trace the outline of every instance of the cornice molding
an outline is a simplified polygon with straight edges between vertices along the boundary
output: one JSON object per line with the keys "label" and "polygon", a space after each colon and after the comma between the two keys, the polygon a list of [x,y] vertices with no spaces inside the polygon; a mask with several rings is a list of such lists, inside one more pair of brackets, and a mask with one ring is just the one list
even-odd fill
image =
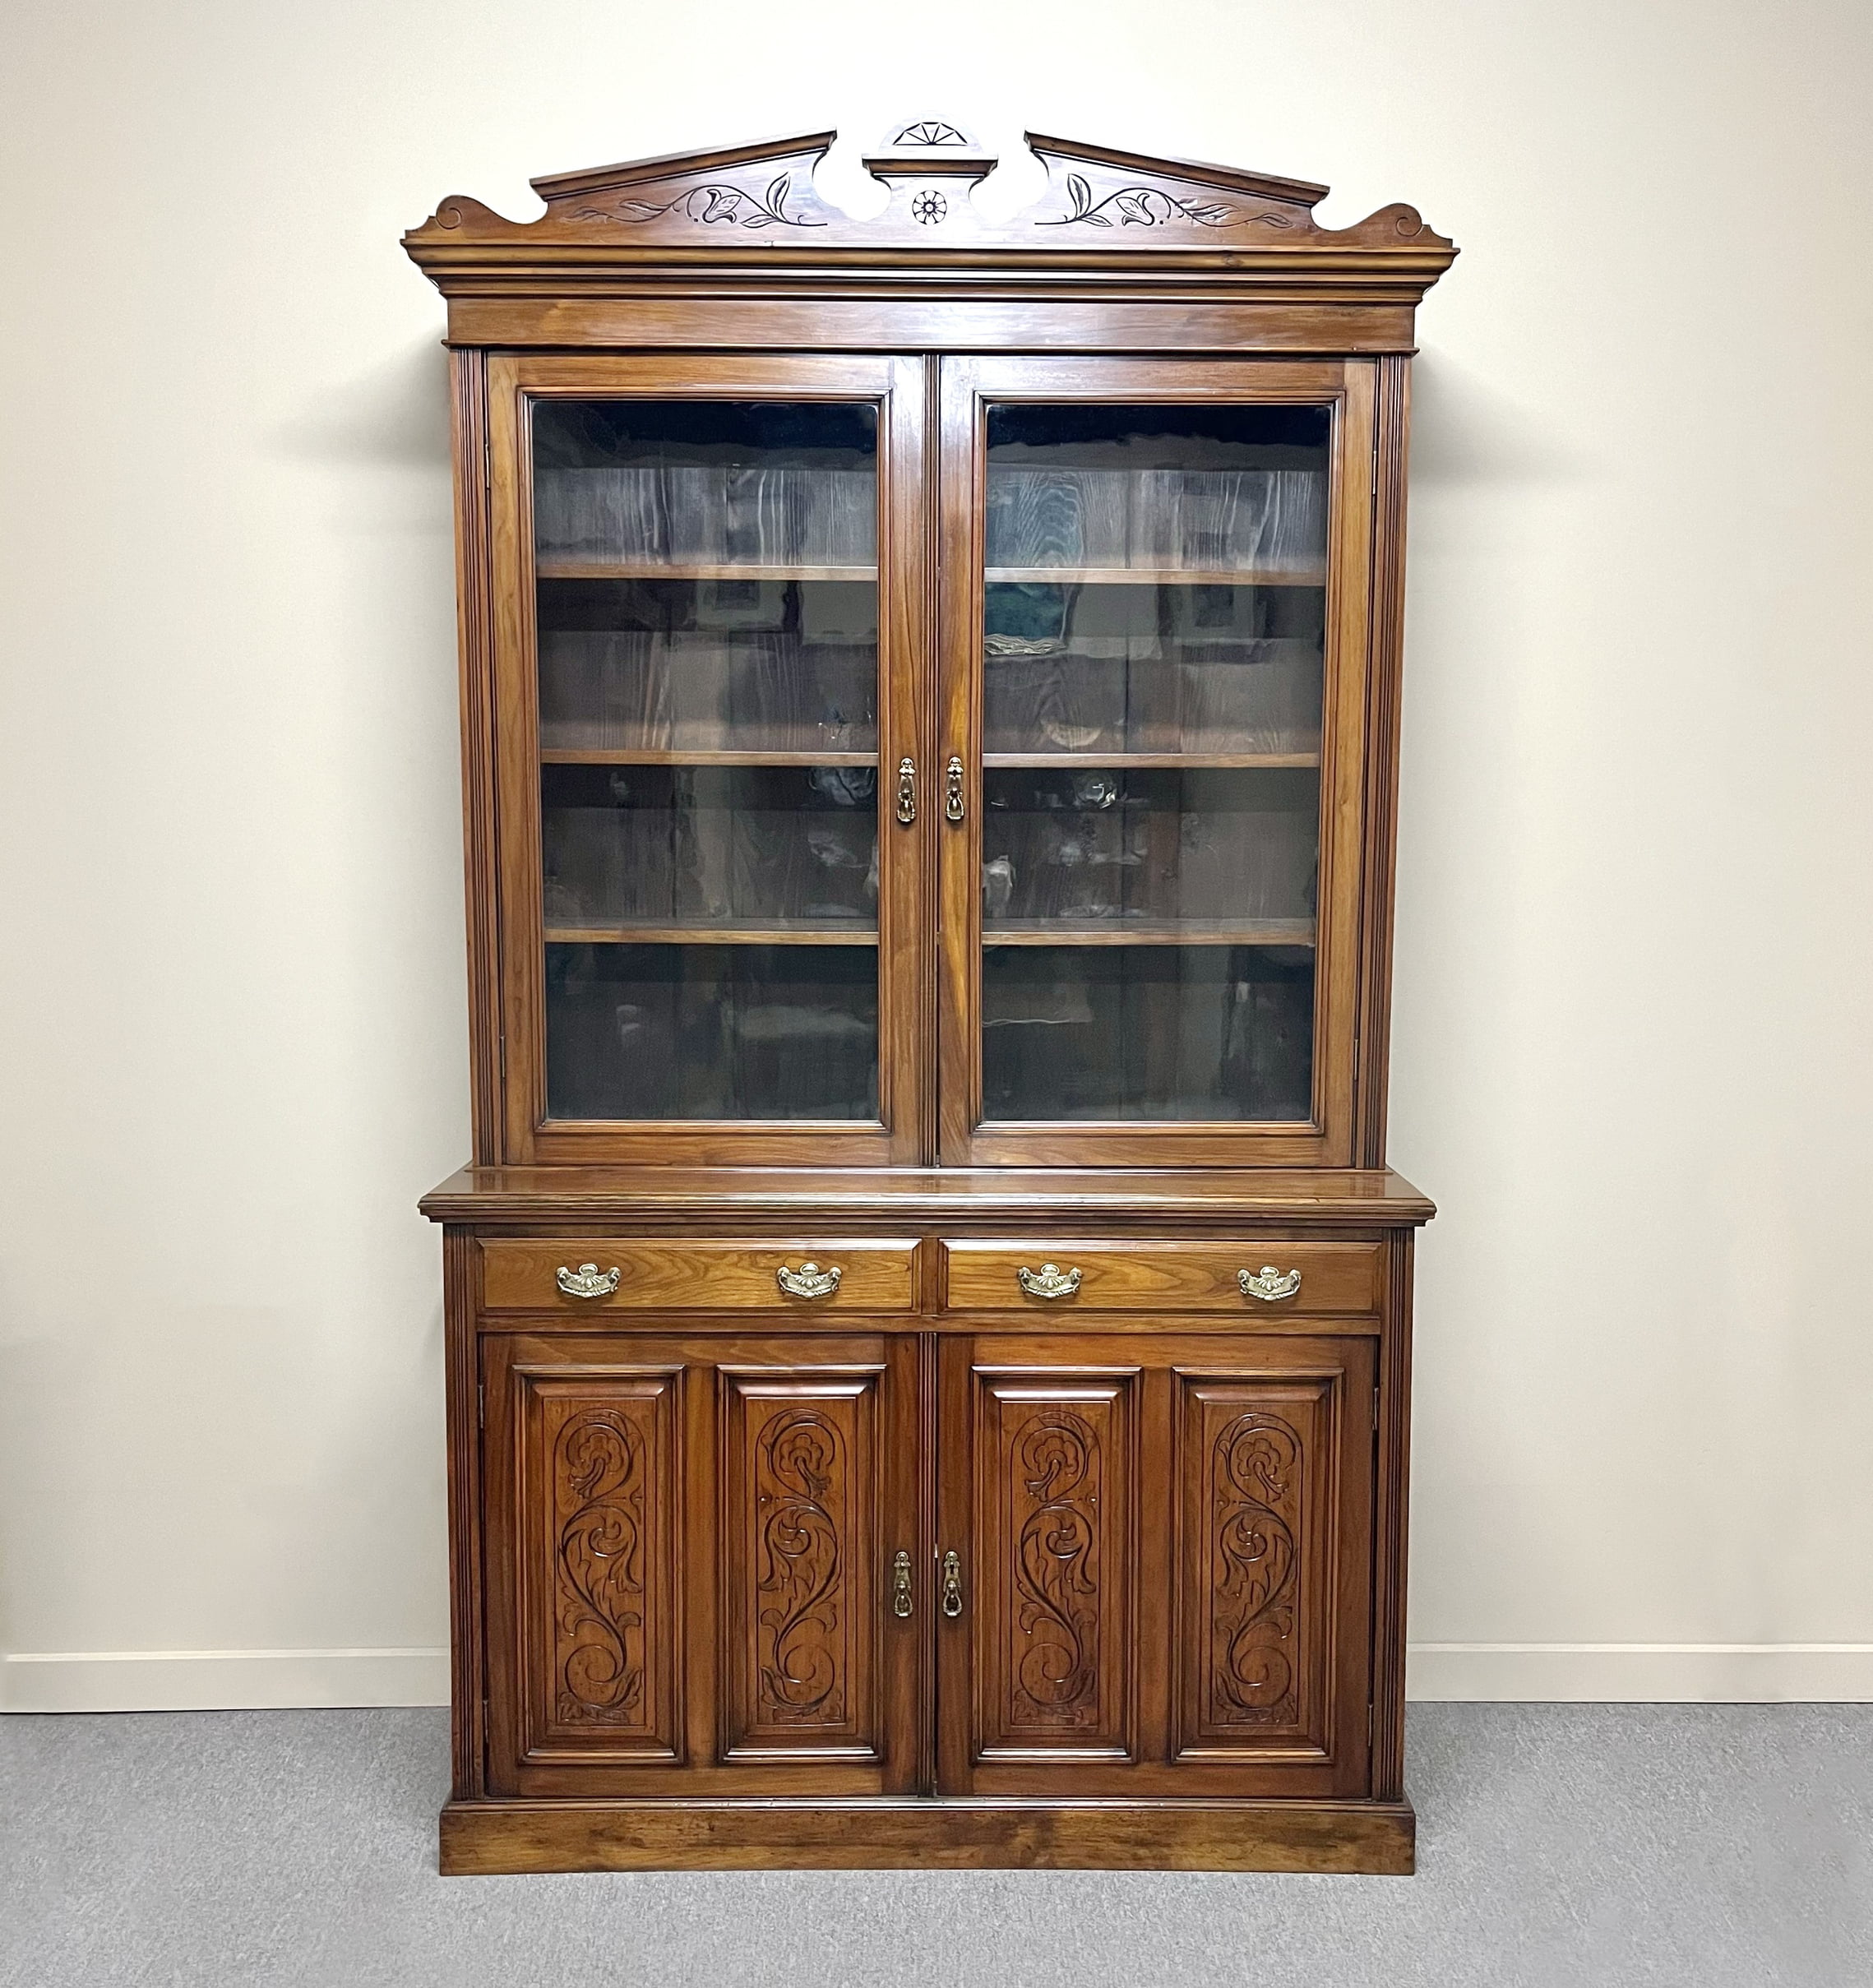
{"label": "cornice molding", "polygon": [[927,119],[904,125],[863,163],[892,196],[877,216],[853,217],[821,197],[816,171],[837,134],[816,132],[550,175],[532,181],[548,210],[532,222],[512,222],[469,196],[452,196],[403,239],[411,259],[449,296],[574,290],[589,295],[705,279],[732,294],[809,283],[831,291],[876,284],[887,269],[926,294],[1018,294],[1034,285],[1109,291],[1113,284],[1270,294],[1299,300],[1415,303],[1457,253],[1407,205],[1389,206],[1346,229],[1321,229],[1312,211],[1329,190],[1317,183],[1029,133],[1025,141],[1048,174],[1041,199],[1003,222],[983,216],[971,196],[998,162],[956,126]]}

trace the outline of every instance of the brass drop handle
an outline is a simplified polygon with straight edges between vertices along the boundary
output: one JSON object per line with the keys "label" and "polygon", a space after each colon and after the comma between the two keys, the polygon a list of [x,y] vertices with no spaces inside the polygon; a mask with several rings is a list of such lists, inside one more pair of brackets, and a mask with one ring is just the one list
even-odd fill
{"label": "brass drop handle", "polygon": [[948,821],[960,824],[964,818],[964,762],[960,756],[953,755],[948,760],[946,770],[946,792],[945,811]]}
{"label": "brass drop handle", "polygon": [[1302,1272],[1297,1269],[1283,1271],[1273,1265],[1265,1264],[1256,1274],[1246,1269],[1238,1271],[1238,1286],[1243,1296],[1272,1303],[1296,1295],[1302,1286]]}
{"label": "brass drop handle", "polygon": [[784,1264],[776,1271],[777,1283],[784,1294],[802,1299],[816,1299],[830,1296],[838,1289],[843,1273],[839,1266],[829,1264],[823,1270],[816,1263],[808,1260],[796,1270]]}
{"label": "brass drop handle", "polygon": [[562,1264],[556,1271],[556,1282],[560,1291],[569,1297],[583,1299],[598,1298],[615,1293],[621,1279],[621,1269],[617,1265],[601,1274],[595,1263],[588,1262],[579,1266],[576,1270]]}
{"label": "brass drop handle", "polygon": [[964,1607],[960,1556],[955,1550],[950,1550],[944,1554],[941,1565],[941,1611],[946,1618],[954,1619],[960,1616]]}
{"label": "brass drop handle", "polygon": [[1071,1296],[1080,1290],[1083,1275],[1079,1267],[1072,1267],[1063,1272],[1056,1264],[1047,1262],[1036,1272],[1024,1265],[1017,1269],[1017,1278],[1021,1289],[1031,1297],[1050,1300]]}
{"label": "brass drop handle", "polygon": [[894,1614],[900,1620],[911,1618],[913,1607],[912,1585],[912,1559],[909,1550],[900,1549],[895,1553],[892,1561],[892,1607]]}
{"label": "brass drop handle", "polygon": [[901,759],[899,766],[895,809],[896,819],[900,825],[909,825],[914,823],[916,817],[916,770],[914,760],[907,756]]}

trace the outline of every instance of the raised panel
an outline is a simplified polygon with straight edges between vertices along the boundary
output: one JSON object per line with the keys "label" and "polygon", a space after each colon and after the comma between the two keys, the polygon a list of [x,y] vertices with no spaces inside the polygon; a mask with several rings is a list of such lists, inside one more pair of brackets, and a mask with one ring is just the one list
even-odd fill
{"label": "raised panel", "polygon": [[723,1373],[724,1432],[721,1592],[724,1598],[724,1720],[726,1755],[832,1754],[870,1759],[878,1754],[876,1639],[879,1559],[878,1372],[849,1376],[728,1371]]}
{"label": "raised panel", "polygon": [[674,1761],[680,1753],[681,1604],[675,1577],[678,1371],[595,1376],[517,1369],[523,1753],[526,1758],[568,1755]]}
{"label": "raised panel", "polygon": [[1325,1757],[1333,1749],[1331,1671],[1336,1627],[1333,1616],[1340,1556],[1337,1491],[1348,1409],[1345,1371],[1212,1375],[1179,1371],[1176,1376],[1180,1511],[1176,1564],[1181,1605],[1175,1659],[1175,1758],[1188,1760],[1247,1755]]}
{"label": "raised panel", "polygon": [[1121,1759],[1130,1756],[1131,1528],[1135,1475],[1134,1375],[1049,1373],[978,1373],[978,1422],[974,1447],[978,1540],[977,1750],[980,1758],[1051,1754]]}

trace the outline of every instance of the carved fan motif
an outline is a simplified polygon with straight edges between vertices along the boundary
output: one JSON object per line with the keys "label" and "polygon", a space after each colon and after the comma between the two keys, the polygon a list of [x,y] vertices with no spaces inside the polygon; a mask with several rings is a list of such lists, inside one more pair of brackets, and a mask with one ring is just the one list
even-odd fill
{"label": "carved fan motif", "polygon": [[969,141],[964,134],[951,124],[928,120],[911,124],[899,131],[890,142],[894,146],[931,146],[951,145],[965,146]]}

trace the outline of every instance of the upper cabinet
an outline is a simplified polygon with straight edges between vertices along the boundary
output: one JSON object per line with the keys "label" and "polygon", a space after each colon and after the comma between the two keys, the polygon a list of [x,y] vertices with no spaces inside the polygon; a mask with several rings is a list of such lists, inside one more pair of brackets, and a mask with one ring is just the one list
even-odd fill
{"label": "upper cabinet", "polygon": [[546,215],[518,224],[457,199],[405,241],[450,298],[458,441],[479,1159],[732,1164],[1371,1165],[1381,1159],[1406,386],[1413,305],[1454,252],[1403,207],[1336,233],[1312,220],[1323,187],[1036,137],[1050,183],[1034,210],[992,224],[968,197],[992,162],[950,126],[922,123],[867,162],[893,196],[877,218],[855,221],[818,198],[812,171],[830,134],[539,180]]}

